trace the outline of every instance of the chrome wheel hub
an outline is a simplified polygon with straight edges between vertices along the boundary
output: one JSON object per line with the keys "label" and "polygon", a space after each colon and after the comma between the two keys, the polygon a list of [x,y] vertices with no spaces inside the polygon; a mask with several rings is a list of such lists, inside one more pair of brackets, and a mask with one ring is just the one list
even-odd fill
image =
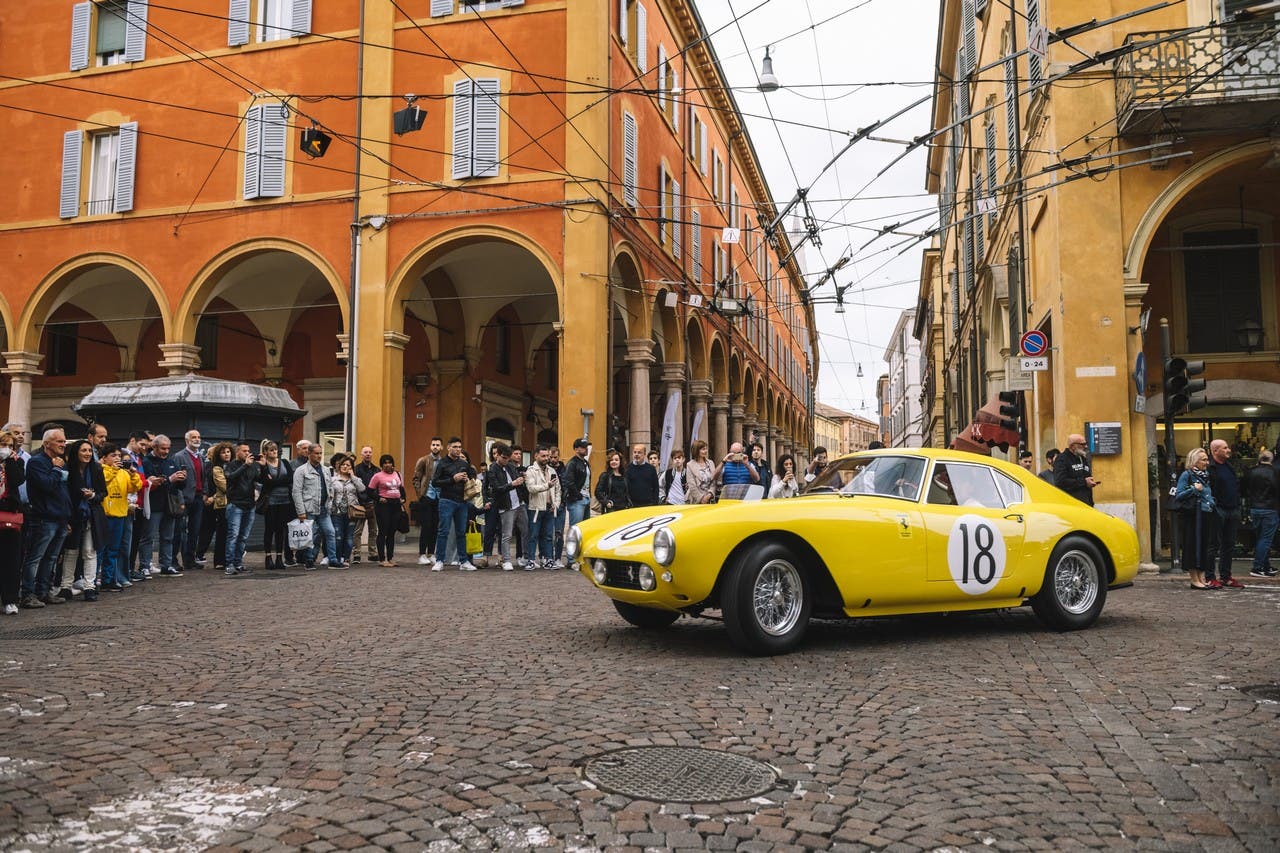
{"label": "chrome wheel hub", "polygon": [[803,603],[803,584],[798,570],[786,560],[772,560],[761,569],[756,578],[753,590],[753,610],[758,625],[766,633],[776,636],[784,635],[793,629],[799,619]]}
{"label": "chrome wheel hub", "polygon": [[1100,570],[1091,556],[1081,551],[1073,550],[1064,555],[1055,568],[1053,581],[1057,602],[1067,611],[1074,614],[1084,614],[1095,604],[1100,588]]}

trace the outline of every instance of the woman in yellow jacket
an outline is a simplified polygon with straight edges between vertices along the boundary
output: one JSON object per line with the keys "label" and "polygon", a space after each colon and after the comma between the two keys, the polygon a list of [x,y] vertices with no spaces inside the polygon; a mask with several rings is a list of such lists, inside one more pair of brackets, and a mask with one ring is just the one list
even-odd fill
{"label": "woman in yellow jacket", "polygon": [[[130,527],[128,515],[128,495],[142,491],[142,481],[138,474],[129,467],[121,467],[121,451],[116,445],[106,444],[99,453],[106,490],[103,507],[106,518],[107,533],[100,562],[102,589],[122,590],[121,582],[127,575],[127,544],[126,535]],[[97,600],[97,592],[90,586],[85,592],[85,601]]]}

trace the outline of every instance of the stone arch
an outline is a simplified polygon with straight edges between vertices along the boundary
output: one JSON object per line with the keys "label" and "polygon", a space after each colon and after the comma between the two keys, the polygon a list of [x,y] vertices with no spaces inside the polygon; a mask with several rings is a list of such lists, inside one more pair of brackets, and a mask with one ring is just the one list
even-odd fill
{"label": "stone arch", "polygon": [[[40,325],[58,305],[66,284],[79,275],[96,269],[113,266],[124,270],[140,282],[156,303],[166,338],[172,333],[173,321],[168,298],[158,282],[146,268],[126,256],[113,253],[91,253],[67,260],[49,272],[32,293],[21,314],[9,343],[11,349],[33,352],[38,350],[41,336]],[[6,310],[5,323],[11,323]]]}
{"label": "stone arch", "polygon": [[1195,164],[1178,176],[1156,196],[1136,224],[1124,257],[1123,274],[1125,282],[1136,282],[1141,278],[1143,263],[1154,238],[1165,218],[1187,194],[1208,179],[1242,161],[1272,153],[1270,139],[1258,139],[1218,151]]}
{"label": "stone arch", "polygon": [[12,346],[17,331],[14,323],[14,319],[7,299],[0,293],[0,326],[2,326],[4,344],[3,349],[8,350],[13,348]]}
{"label": "stone arch", "polygon": [[718,334],[714,334],[709,347],[709,365],[710,375],[713,385],[713,394],[729,394],[729,362],[727,357],[723,340]]}
{"label": "stone arch", "polygon": [[175,328],[167,339],[171,342],[194,343],[200,309],[215,297],[228,272],[248,258],[270,252],[283,252],[300,258],[316,269],[329,285],[336,298],[344,329],[350,328],[349,307],[349,293],[347,285],[324,256],[302,243],[288,239],[268,237],[245,241],[225,249],[203,266],[195,277],[179,303]]}
{"label": "stone arch", "polygon": [[687,339],[685,344],[686,362],[689,367],[689,379],[710,379],[709,366],[709,352],[701,321],[696,317],[690,317],[685,326]]}
{"label": "stone arch", "polygon": [[638,256],[632,247],[624,241],[615,246],[614,259],[610,271],[609,282],[612,289],[613,303],[620,309],[629,339],[643,339],[652,337],[652,310],[645,292],[643,268]]}

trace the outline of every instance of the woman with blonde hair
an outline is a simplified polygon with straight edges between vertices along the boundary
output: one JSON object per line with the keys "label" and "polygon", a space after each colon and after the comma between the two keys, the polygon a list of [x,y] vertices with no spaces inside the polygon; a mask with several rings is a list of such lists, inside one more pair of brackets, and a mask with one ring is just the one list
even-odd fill
{"label": "woman with blonde hair", "polygon": [[715,465],[708,459],[708,446],[706,441],[698,440],[691,444],[689,458],[685,465],[685,478],[686,500],[687,504],[704,504],[711,503],[714,497]]}
{"label": "woman with blonde hair", "polygon": [[19,611],[21,577],[23,561],[22,506],[19,496],[19,487],[25,481],[25,466],[18,454],[21,449],[19,434],[12,431],[0,432],[0,599],[2,599],[4,615],[16,615]]}
{"label": "woman with blonde hair", "polygon": [[1203,448],[1195,448],[1187,454],[1184,470],[1178,479],[1173,498],[1173,511],[1178,512],[1181,528],[1182,567],[1189,575],[1191,589],[1208,589],[1219,588],[1215,583],[1205,583],[1204,570],[1212,567],[1209,552],[1211,518],[1217,508],[1211,490],[1208,470],[1209,456]]}

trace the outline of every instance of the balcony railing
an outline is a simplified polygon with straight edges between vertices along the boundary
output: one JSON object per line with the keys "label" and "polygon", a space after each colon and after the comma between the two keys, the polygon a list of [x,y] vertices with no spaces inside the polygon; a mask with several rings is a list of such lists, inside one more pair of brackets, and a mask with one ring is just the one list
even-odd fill
{"label": "balcony railing", "polygon": [[1175,106],[1181,111],[1178,118],[1187,117],[1198,107],[1231,107],[1233,111],[1204,112],[1201,118],[1179,128],[1186,130],[1229,129],[1236,118],[1253,125],[1261,116],[1239,112],[1243,103],[1272,100],[1280,102],[1280,50],[1276,21],[1264,20],[1200,30],[1131,33],[1124,44],[1132,49],[1117,59],[1115,68],[1118,116],[1121,132],[1158,132],[1167,121],[1169,108]]}
{"label": "balcony railing", "polygon": [[114,212],[114,197],[103,199],[85,201],[85,211],[86,215],[93,216],[110,214]]}

